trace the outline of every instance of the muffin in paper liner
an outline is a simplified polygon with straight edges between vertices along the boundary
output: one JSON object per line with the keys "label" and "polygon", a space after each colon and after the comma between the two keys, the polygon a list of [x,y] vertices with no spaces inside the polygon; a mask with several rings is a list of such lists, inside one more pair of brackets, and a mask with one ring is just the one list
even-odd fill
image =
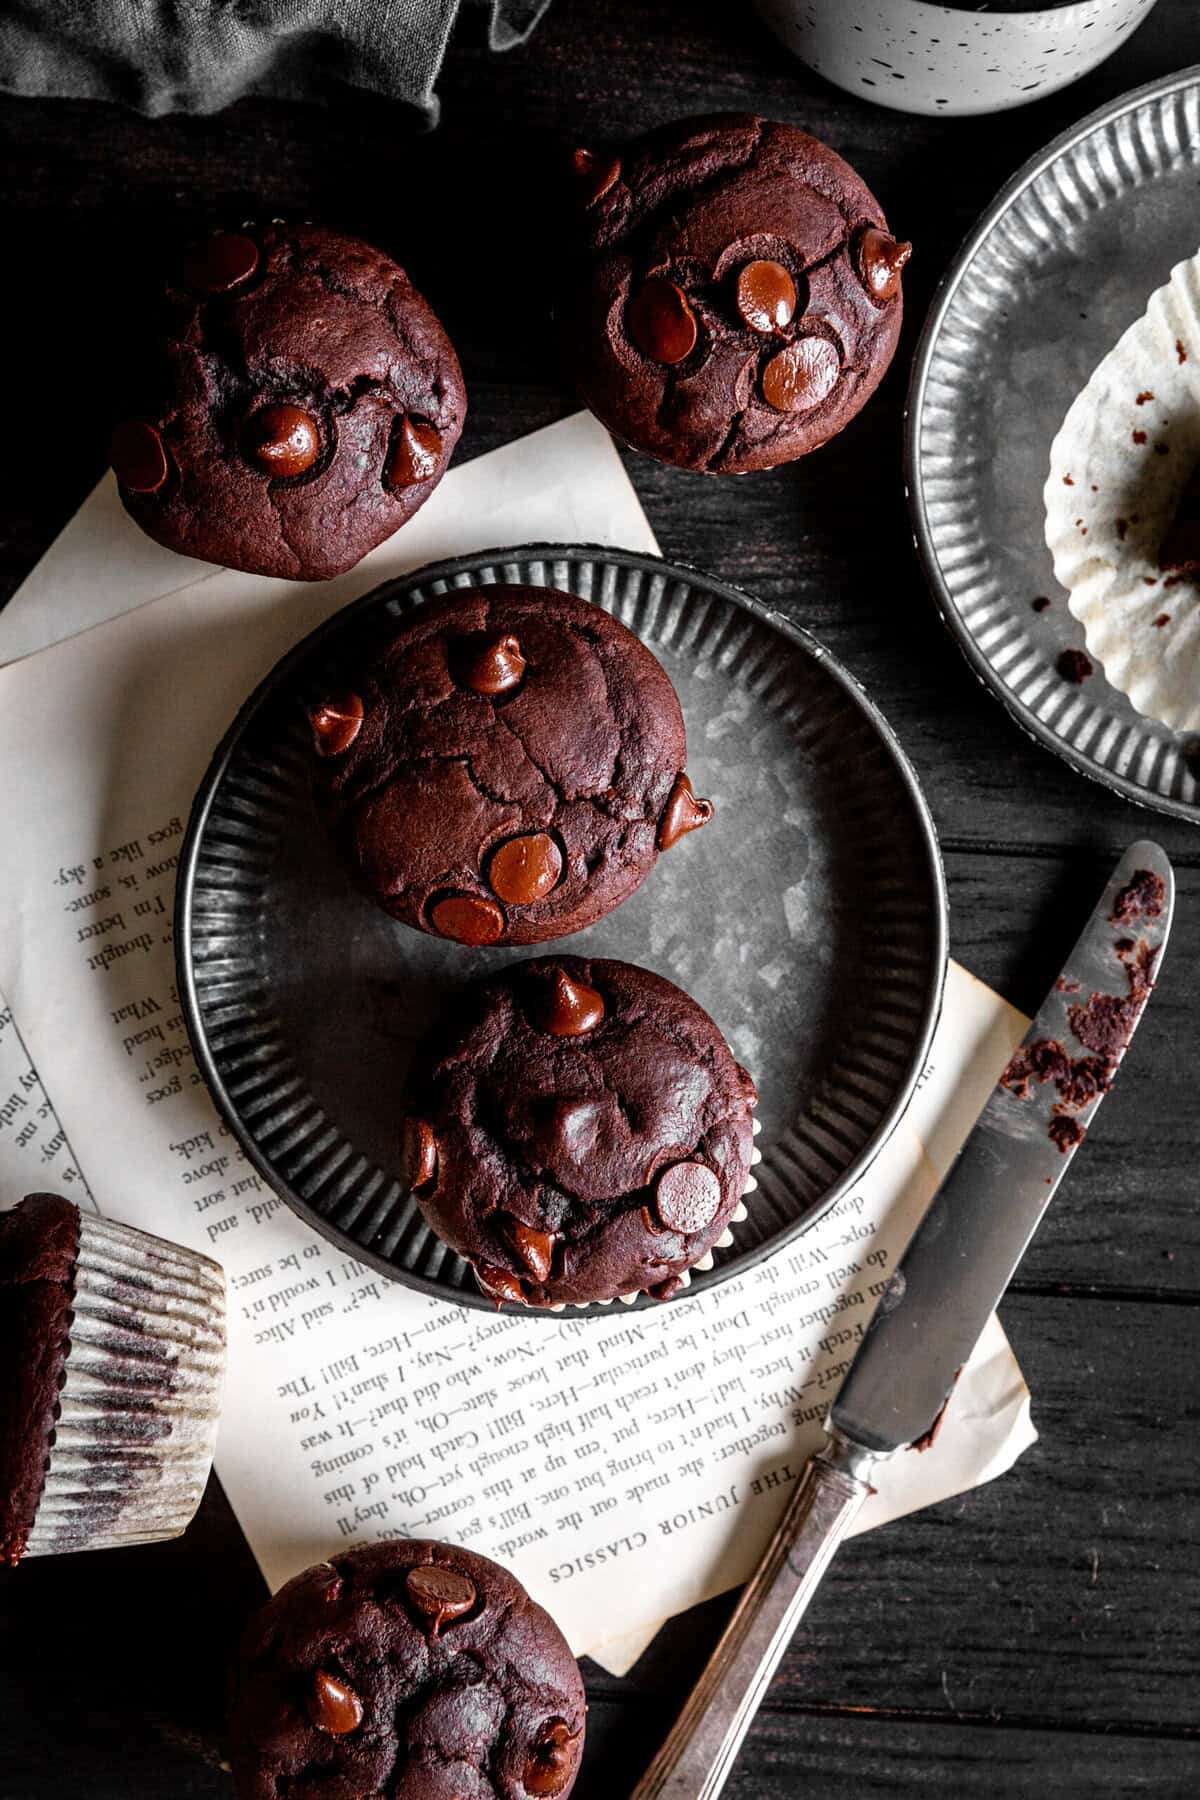
{"label": "muffin in paper liner", "polygon": [[[0,1401],[0,1449],[26,1466],[25,1522],[10,1511],[1,1560],[158,1541],[182,1534],[199,1505],[212,1462],[225,1362],[225,1277],[212,1260],[127,1226],[80,1212],[69,1202],[50,1195],[29,1196],[8,1218],[32,1229],[33,1257],[25,1246],[26,1274],[16,1271],[14,1310],[38,1287],[36,1324],[28,1336],[26,1370],[4,1370],[9,1420]],[[37,1239],[57,1232],[57,1266],[50,1266]],[[0,1274],[14,1280],[11,1255]]]}
{"label": "muffin in paper liner", "polygon": [[1072,613],[1083,624],[1087,647],[1112,685],[1125,693],[1139,712],[1181,732],[1200,730],[1200,588],[1192,577],[1160,567],[1160,549],[1200,458],[1200,257],[1181,262],[1097,368],[1071,406],[1051,448],[1049,476],[1044,491],[1047,543]]}
{"label": "muffin in paper liner", "polygon": [[403,1175],[429,1227],[471,1267],[480,1290],[492,1301],[549,1311],[671,1298],[690,1284],[692,1267],[711,1268],[714,1250],[733,1244],[733,1226],[748,1218],[744,1195],[754,1190],[756,1087],[711,1018],[683,989],[650,971],[616,959],[553,956],[506,968],[461,990],[422,1042],[409,1075],[399,1149]]}

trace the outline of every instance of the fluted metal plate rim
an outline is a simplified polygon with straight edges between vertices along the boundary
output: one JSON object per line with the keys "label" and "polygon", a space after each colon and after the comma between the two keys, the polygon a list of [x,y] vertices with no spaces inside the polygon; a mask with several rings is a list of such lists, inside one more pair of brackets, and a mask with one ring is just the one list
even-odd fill
{"label": "fluted metal plate rim", "polygon": [[[915,354],[907,399],[904,436],[904,476],[914,540],[943,619],[974,672],[1025,732],[1089,778],[1138,805],[1195,822],[1200,820],[1200,780],[1190,772],[1176,734],[1134,710],[1121,694],[1101,702],[1058,679],[1053,662],[1027,635],[1029,596],[1005,592],[1000,561],[978,525],[979,489],[956,463],[949,427],[936,424],[937,405],[949,416],[968,417],[977,399],[980,357],[972,370],[962,353],[969,340],[982,350],[1004,334],[1006,297],[1000,272],[1019,234],[1026,246],[1052,241],[1053,209],[1036,214],[1050,183],[1061,209],[1099,218],[1105,213],[1105,183],[1135,194],[1168,169],[1153,169],[1154,141],[1143,138],[1141,155],[1120,137],[1126,128],[1162,125],[1162,143],[1172,138],[1171,110],[1183,104],[1200,121],[1200,64],[1146,84],[1108,103],[1056,138],[1017,171],[971,230],[935,293]],[[1185,139],[1189,164],[1200,177],[1200,128]],[[1045,466],[1037,471],[1038,493],[1049,467],[1050,436],[1046,437]],[[1064,416],[1074,393],[1061,400]],[[1146,280],[1145,299],[1157,283]]]}
{"label": "fluted metal plate rim", "polygon": [[[902,1118],[926,1062],[940,1011],[948,953],[948,900],[935,828],[914,772],[892,731],[856,680],[817,641],[761,601],[698,571],[647,555],[595,546],[545,544],[498,549],[436,563],[375,590],[337,613],[290,651],[247,700],[216,752],[195,799],[180,860],[175,933],[179,988],[193,1050],[217,1107],[255,1169],[306,1223],[359,1261],[422,1293],[491,1311],[465,1261],[437,1240],[394,1175],[366,1158],[319,1106],[290,1064],[262,993],[255,990],[260,922],[255,912],[255,859],[266,868],[270,816],[284,811],[292,746],[274,743],[271,762],[239,768],[237,761],[255,726],[317,651],[383,612],[390,620],[449,588],[508,582],[573,592],[600,603],[634,629],[640,606],[680,619],[697,600],[748,616],[769,646],[775,633],[832,684],[828,690],[889,778],[887,832],[893,860],[881,862],[876,903],[888,935],[887,972],[871,989],[874,1011],[838,1060],[828,1089],[813,1094],[811,1112],[779,1134],[790,1156],[803,1162],[812,1197],[795,1216],[751,1246],[716,1250],[713,1268],[696,1272],[681,1299],[748,1270],[808,1228],[859,1181]],[[845,833],[864,831],[863,777],[835,753],[834,781],[846,799]],[[565,1316],[614,1318],[626,1309],[611,1303],[570,1310]],[[895,892],[903,858],[918,872],[908,892]],[[504,1308],[539,1318],[558,1316],[543,1309]],[[661,1306],[642,1294],[631,1308]],[[779,685],[769,672],[763,689]]]}

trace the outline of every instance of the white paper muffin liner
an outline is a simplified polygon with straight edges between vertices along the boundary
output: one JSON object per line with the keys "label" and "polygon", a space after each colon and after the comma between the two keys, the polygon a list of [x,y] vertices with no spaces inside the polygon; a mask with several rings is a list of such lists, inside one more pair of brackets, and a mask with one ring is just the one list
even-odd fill
{"label": "white paper muffin liner", "polygon": [[1200,255],[1176,265],[1167,283],[1152,294],[1147,309],[1104,358],[1073,403],[1051,448],[1049,476],[1045,488],[1046,540],[1072,613],[1083,624],[1088,651],[1099,661],[1109,682],[1125,693],[1139,712],[1181,732],[1200,730],[1200,582],[1159,569],[1159,549],[1189,478],[1200,459]]}
{"label": "white paper muffin liner", "polygon": [[225,1277],[220,1267],[207,1258],[134,1229],[82,1214],[64,1381],[51,1440],[45,1484],[24,1553],[29,1556],[129,1545],[180,1536],[197,1510],[212,1463],[225,1361]]}

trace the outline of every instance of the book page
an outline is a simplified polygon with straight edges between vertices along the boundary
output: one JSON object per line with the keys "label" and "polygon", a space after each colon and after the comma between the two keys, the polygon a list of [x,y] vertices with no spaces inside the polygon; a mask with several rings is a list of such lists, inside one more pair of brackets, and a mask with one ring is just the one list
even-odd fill
{"label": "book page", "polygon": [[13,1204],[26,1193],[40,1191],[63,1193],[78,1205],[91,1208],[92,1201],[61,1126],[21,1040],[10,1008],[0,1004],[0,1210]]}
{"label": "book page", "polygon": [[[408,1292],[312,1234],[265,1185],[219,1121],[190,1053],[175,985],[172,933],[175,870],[192,795],[216,744],[245,695],[294,641],[345,601],[412,563],[467,547],[451,538],[466,517],[475,544],[560,535],[646,545],[649,533],[611,444],[589,421],[571,421],[452,472],[420,518],[449,496],[431,541],[405,533],[342,580],[313,587],[218,572],[0,671],[0,757],[23,775],[1,793],[0,984],[101,1211],[216,1255],[230,1280],[230,1369],[216,1460],[223,1485],[271,1586],[333,1550],[395,1533],[451,1538],[506,1562],[559,1620],[575,1648],[623,1669],[669,1614],[745,1577],[777,1518],[890,1269],[1023,1028],[1021,1017],[963,971],[952,970],[943,1024],[911,1112],[859,1187],[818,1226],[755,1271],[691,1300],[608,1320],[491,1316]],[[994,1322],[961,1380],[934,1447],[893,1459],[861,1523],[877,1523],[1001,1472],[1032,1438],[1025,1385]],[[7,1201],[33,1182],[4,1163]]]}

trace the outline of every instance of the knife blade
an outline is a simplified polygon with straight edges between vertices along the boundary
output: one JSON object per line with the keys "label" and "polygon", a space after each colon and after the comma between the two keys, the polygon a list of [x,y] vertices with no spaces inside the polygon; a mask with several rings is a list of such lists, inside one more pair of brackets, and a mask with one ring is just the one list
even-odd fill
{"label": "knife blade", "polygon": [[1173,871],[1165,853],[1154,843],[1138,842],[1123,855],[1064,967],[911,1240],[878,1306],[831,1409],[832,1426],[866,1448],[882,1453],[916,1441],[930,1429],[1010,1280],[1102,1103],[1144,1010],[1170,928],[1174,897]]}
{"label": "knife blade", "polygon": [[809,1458],[787,1508],[720,1641],[663,1745],[630,1800],[717,1800],[783,1652],[845,1533],[871,1490],[871,1471],[901,1447],[931,1434],[957,1376],[1000,1298],[1109,1089],[1152,990],[1171,923],[1175,891],[1171,864],[1159,846],[1142,840],[1122,856],[1074,949],[907,1247],[840,1387],[826,1424],[828,1445]]}

